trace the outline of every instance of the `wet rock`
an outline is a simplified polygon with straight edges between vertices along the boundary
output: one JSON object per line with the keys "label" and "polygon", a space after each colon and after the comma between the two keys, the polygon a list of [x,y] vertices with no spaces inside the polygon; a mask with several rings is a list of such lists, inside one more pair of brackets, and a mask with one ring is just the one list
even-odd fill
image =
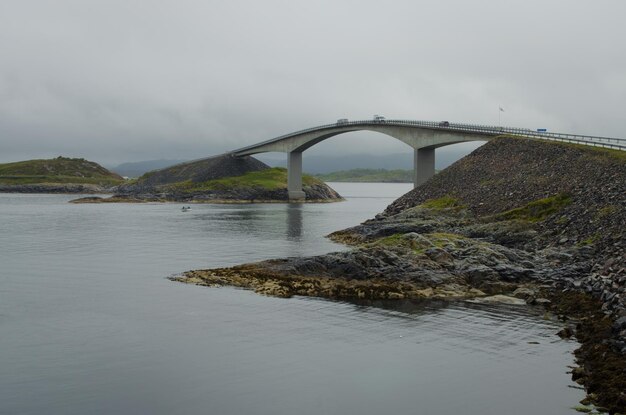
{"label": "wet rock", "polygon": [[619,330],[626,329],[626,316],[624,316],[619,318],[615,321],[614,326],[615,327]]}
{"label": "wet rock", "polygon": [[484,282],[490,280],[497,280],[499,274],[492,269],[486,266],[482,265],[470,265],[466,268],[461,270],[462,274],[467,278],[471,285],[480,286]]}
{"label": "wet rock", "polygon": [[537,290],[533,288],[525,287],[521,287],[517,289],[511,294],[515,297],[520,298],[525,300],[529,298],[533,298],[537,295]]}
{"label": "wet rock", "polygon": [[[574,334],[574,332],[572,328],[570,327],[565,327],[558,332],[557,331],[557,335],[562,338],[567,339],[571,338]],[[579,369],[581,368],[576,368]]]}

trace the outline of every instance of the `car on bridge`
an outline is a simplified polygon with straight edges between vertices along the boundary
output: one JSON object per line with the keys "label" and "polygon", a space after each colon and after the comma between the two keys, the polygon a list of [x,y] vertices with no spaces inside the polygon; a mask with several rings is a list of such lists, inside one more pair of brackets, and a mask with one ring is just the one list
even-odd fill
{"label": "car on bridge", "polygon": [[438,123],[438,126],[441,127],[449,127],[450,125],[449,121],[442,121]]}
{"label": "car on bridge", "polygon": [[336,123],[338,125],[343,125],[348,124],[349,120],[346,118],[341,118],[343,119],[338,119]]}
{"label": "car on bridge", "polygon": [[385,117],[380,115],[374,115],[373,118],[374,122],[383,123],[385,122]]}

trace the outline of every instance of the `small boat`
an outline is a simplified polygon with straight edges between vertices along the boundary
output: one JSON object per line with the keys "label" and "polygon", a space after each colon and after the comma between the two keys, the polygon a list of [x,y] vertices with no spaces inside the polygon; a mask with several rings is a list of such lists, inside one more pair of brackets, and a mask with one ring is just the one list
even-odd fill
{"label": "small boat", "polygon": [[189,206],[183,206],[181,210],[184,212],[191,210],[191,207]]}

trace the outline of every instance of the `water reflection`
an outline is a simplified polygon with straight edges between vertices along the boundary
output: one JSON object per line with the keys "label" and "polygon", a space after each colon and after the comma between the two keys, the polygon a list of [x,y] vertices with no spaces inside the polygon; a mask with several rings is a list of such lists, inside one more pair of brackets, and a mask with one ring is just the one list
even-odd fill
{"label": "water reflection", "polygon": [[284,204],[284,210],[275,206],[243,205],[239,206],[217,207],[194,213],[193,218],[201,229],[223,235],[235,233],[244,235],[271,234],[279,238],[284,238],[290,242],[301,242],[302,238],[305,233],[303,220],[305,207],[302,203]]}
{"label": "water reflection", "polygon": [[291,203],[287,205],[287,239],[295,242],[299,242],[302,236],[303,232],[303,203]]}

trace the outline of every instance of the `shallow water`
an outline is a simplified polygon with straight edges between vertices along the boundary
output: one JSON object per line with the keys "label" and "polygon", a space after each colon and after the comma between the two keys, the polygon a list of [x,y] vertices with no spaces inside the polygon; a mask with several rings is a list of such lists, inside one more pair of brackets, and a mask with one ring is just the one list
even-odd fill
{"label": "shallow water", "polygon": [[379,414],[387,411],[426,414],[572,414],[571,408],[584,395],[571,384],[566,373],[576,343],[563,341],[554,335],[559,326],[526,307],[498,306],[436,302],[377,303],[375,307],[305,298],[277,299],[229,288],[216,289],[173,283],[164,277],[190,269],[224,266],[276,257],[318,254],[344,248],[322,237],[373,216],[410,187],[403,184],[337,184],[333,186],[349,200],[341,203],[306,205],[193,205],[192,211],[183,213],[177,204],[146,204],[74,205],[65,203],[73,196],[0,194],[0,414],[136,414]]}

